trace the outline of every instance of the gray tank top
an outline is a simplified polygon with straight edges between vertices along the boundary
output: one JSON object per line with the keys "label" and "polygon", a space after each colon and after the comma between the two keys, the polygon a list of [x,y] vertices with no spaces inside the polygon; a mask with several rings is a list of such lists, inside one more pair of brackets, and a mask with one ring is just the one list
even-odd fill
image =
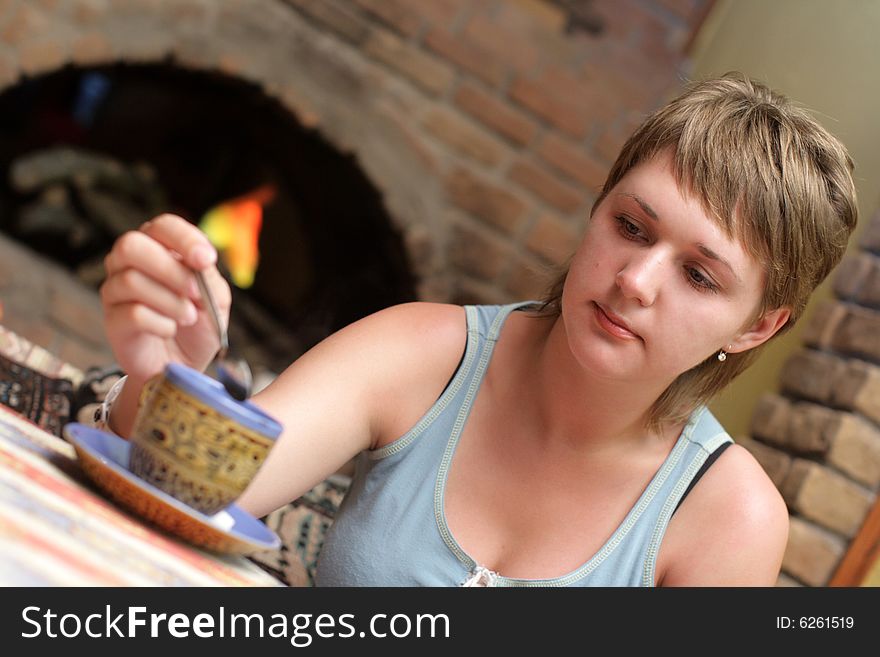
{"label": "gray tank top", "polygon": [[517,579],[494,573],[474,561],[459,545],[447,526],[444,507],[445,484],[456,446],[480,386],[502,326],[509,313],[532,302],[500,306],[466,306],[468,337],[462,362],[444,393],[410,431],[385,447],[360,453],[352,484],[325,539],[315,572],[318,586],[444,586],[475,585],[518,586],[653,586],[657,554],[671,515],[708,456],[724,443],[733,441],[706,408],[699,408],[691,417],[671,451],[633,507],[598,552],[576,570],[553,579]]}

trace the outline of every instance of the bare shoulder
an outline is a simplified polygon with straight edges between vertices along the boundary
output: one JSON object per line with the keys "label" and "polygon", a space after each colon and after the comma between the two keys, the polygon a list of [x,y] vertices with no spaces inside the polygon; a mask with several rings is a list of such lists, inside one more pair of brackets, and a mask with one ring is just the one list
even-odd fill
{"label": "bare shoulder", "polygon": [[662,545],[658,562],[657,583],[666,586],[773,586],[778,575],[788,538],[789,520],[787,507],[780,493],[751,453],[740,445],[734,444],[725,450],[700,479],[671,520]]}
{"label": "bare shoulder", "polygon": [[350,325],[331,338],[353,342],[368,356],[379,356],[387,366],[394,370],[400,365],[406,364],[409,368],[418,370],[424,367],[431,369],[442,365],[449,360],[454,360],[453,367],[457,362],[465,343],[467,331],[464,308],[456,305],[424,302],[412,302],[389,307],[372,314]]}
{"label": "bare shoulder", "polygon": [[413,346],[427,339],[441,346],[447,341],[458,342],[466,335],[465,312],[462,306],[448,304],[424,302],[411,302],[388,307],[361,320],[356,324],[363,324],[363,330],[379,330],[382,335],[404,340],[404,347]]}
{"label": "bare shoulder", "polygon": [[439,396],[456,370],[466,345],[467,331],[464,307],[455,305],[421,302],[413,302],[387,308],[359,321],[345,329],[359,345],[359,350],[369,362],[374,405],[374,446],[379,447],[392,441],[412,427]]}
{"label": "bare shoulder", "polygon": [[[420,302],[412,302],[392,306],[373,313],[348,325],[328,337],[313,350],[320,355],[324,352],[356,352],[368,359],[378,356],[392,364],[413,355],[421,349],[427,358],[438,350],[442,351],[460,345],[466,336],[465,313],[463,307],[447,304]],[[370,363],[375,366],[381,363]]]}

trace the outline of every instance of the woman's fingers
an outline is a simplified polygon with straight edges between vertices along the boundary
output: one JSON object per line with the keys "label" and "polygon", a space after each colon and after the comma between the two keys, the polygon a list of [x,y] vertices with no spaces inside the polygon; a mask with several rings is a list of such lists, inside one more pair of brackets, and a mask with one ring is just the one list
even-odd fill
{"label": "woman's fingers", "polygon": [[216,263],[217,256],[216,251],[204,233],[194,225],[179,216],[171,214],[162,214],[142,225],[140,230],[167,248],[179,254],[185,265],[193,269],[202,270]]}
{"label": "woman's fingers", "polygon": [[203,270],[221,309],[228,309],[231,299],[229,287],[214,265],[217,259],[217,253],[205,234],[195,226],[177,216],[165,214],[147,222],[137,231],[129,231],[119,238],[105,260],[105,269],[109,279],[125,270],[134,269],[140,271],[158,283],[194,301],[200,300],[200,292],[191,269]]}
{"label": "woman's fingers", "polygon": [[230,299],[229,287],[215,267],[217,253],[205,234],[184,219],[173,215],[162,215],[144,224],[138,231],[130,231],[118,238],[104,262],[107,276],[101,289],[105,328],[117,360],[125,370],[149,376],[160,370],[170,360],[179,360],[198,368],[206,367],[216,350],[216,337],[203,311],[205,306],[193,270],[203,271],[222,309],[228,310]]}
{"label": "woman's fingers", "polygon": [[205,305],[192,269],[204,270],[207,282],[222,312],[227,313],[231,303],[231,290],[214,265],[217,258],[216,251],[207,238],[196,226],[177,216],[165,214],[145,223],[139,230],[127,232],[118,239],[105,259],[106,280],[100,291],[105,307],[129,304],[142,305],[182,326],[190,326],[198,322],[198,309],[205,309]]}
{"label": "woman's fingers", "polygon": [[105,260],[105,269],[109,279],[125,271],[134,269],[143,273],[158,283],[174,291],[180,295],[192,298],[198,298],[198,290],[191,269],[163,245],[144,233],[137,231],[129,231],[121,236],[116,242]]}
{"label": "woman's fingers", "polygon": [[111,306],[105,310],[105,323],[109,334],[115,334],[119,337],[149,334],[161,338],[171,339],[176,335],[178,326],[176,321],[140,303],[125,303]]}
{"label": "woman's fingers", "polygon": [[161,315],[169,318],[184,326],[190,326],[196,323],[198,316],[196,307],[189,298],[176,294],[147,275],[136,269],[125,269],[109,277],[101,287],[100,294],[105,307],[134,303],[145,305]]}

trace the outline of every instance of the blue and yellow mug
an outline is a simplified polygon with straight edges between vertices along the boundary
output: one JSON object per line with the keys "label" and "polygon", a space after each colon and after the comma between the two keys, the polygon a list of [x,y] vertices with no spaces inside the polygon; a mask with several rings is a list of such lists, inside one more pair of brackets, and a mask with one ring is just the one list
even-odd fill
{"label": "blue and yellow mug", "polygon": [[282,425],[249,401],[240,402],[230,396],[219,382],[200,372],[177,363],[173,363],[144,387],[139,411],[132,431],[129,471],[186,504],[205,514],[213,514],[232,504],[244,491],[258,471],[282,430]]}

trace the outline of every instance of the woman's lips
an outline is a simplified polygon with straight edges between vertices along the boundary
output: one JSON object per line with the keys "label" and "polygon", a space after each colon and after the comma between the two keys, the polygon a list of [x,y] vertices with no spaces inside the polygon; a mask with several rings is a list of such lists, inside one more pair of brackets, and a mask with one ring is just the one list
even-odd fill
{"label": "woman's lips", "polygon": [[599,304],[594,302],[596,319],[600,327],[613,336],[624,339],[641,339],[640,336],[630,329],[622,318],[619,317],[612,312],[605,309]]}

